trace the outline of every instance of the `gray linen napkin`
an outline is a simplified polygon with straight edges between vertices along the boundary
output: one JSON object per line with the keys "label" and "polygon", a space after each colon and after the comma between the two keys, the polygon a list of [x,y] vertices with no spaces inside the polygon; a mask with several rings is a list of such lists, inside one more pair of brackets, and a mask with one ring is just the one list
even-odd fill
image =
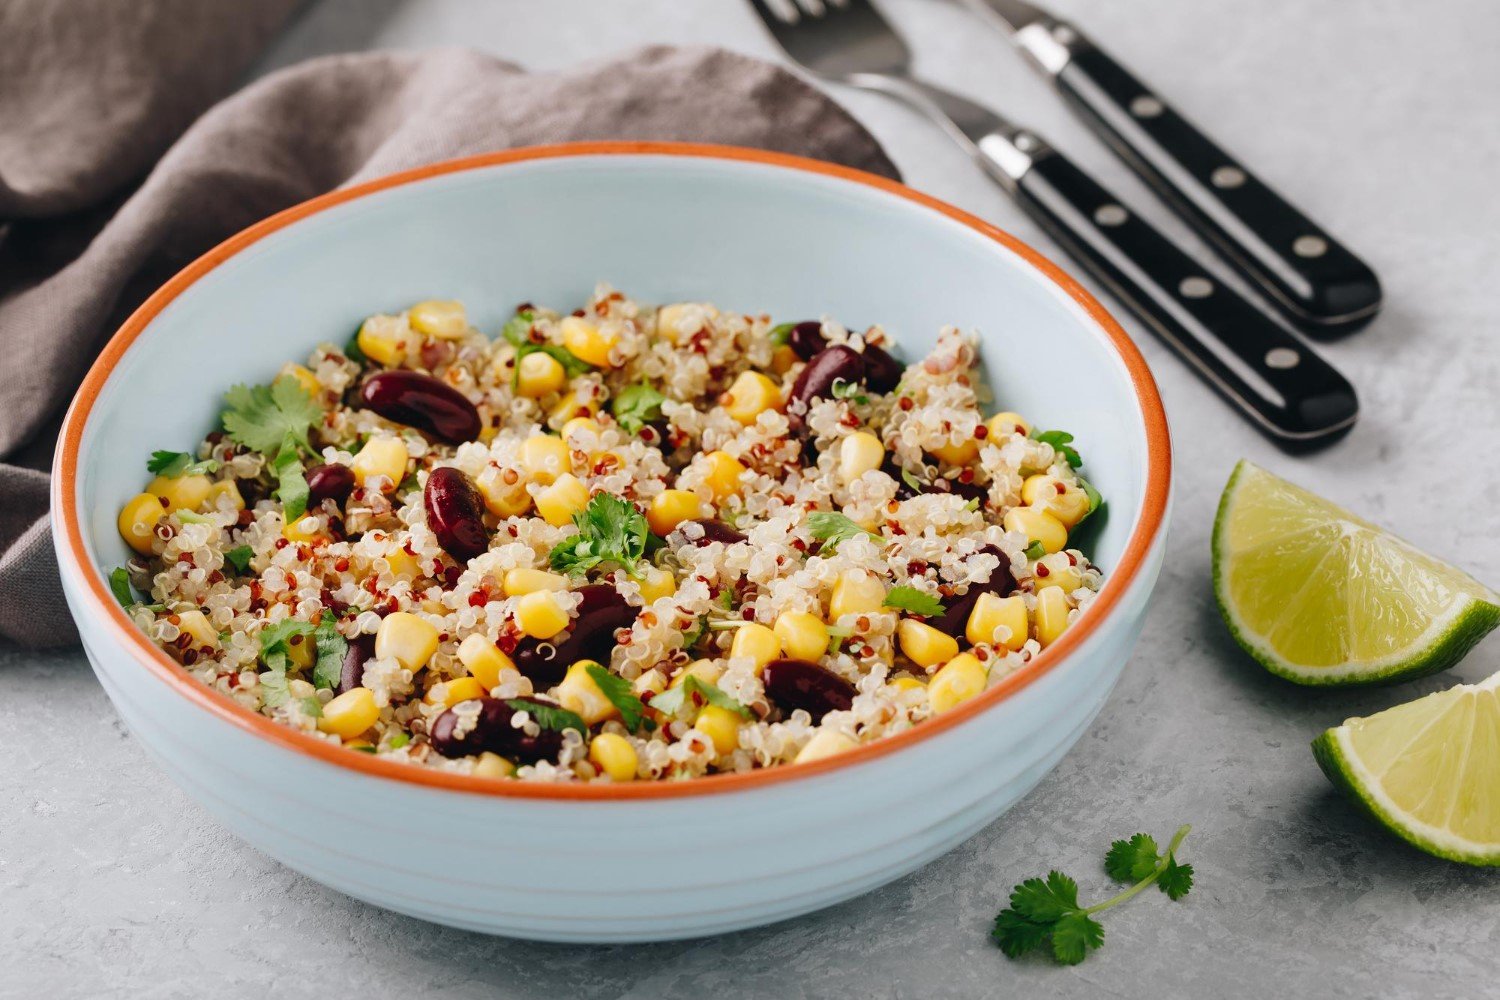
{"label": "gray linen napkin", "polygon": [[[47,466],[58,419],[93,357],[124,316],[177,269],[230,234],[278,210],[336,187],[435,160],[506,147],[573,140],[642,139],[701,141],[760,147],[829,160],[892,177],[897,171],[871,136],[826,96],[776,67],[722,50],[649,48],[564,73],[530,74],[485,55],[460,49],[325,57],[269,75],[188,122],[232,82],[293,4],[277,2],[11,0],[0,8],[0,318],[0,452],[10,464],[0,464],[0,635],[28,645],[63,645],[77,640],[62,599],[47,521]],[[90,59],[107,64],[81,79],[54,72],[34,80],[29,69]],[[161,65],[140,55],[141,44],[154,52],[194,46],[200,59]],[[217,15],[168,28],[160,13],[212,7]],[[158,34],[142,33],[125,10],[157,20]],[[99,18],[77,17],[77,8],[99,9]],[[182,136],[151,166],[177,130]],[[131,52],[100,56],[123,43]],[[54,16],[72,6],[75,17]]]}

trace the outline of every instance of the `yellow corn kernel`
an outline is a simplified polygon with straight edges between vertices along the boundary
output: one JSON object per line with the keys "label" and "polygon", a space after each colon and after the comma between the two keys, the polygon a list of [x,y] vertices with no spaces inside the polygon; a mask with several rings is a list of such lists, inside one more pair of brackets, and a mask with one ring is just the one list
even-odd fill
{"label": "yellow corn kernel", "polygon": [[934,674],[928,685],[929,702],[935,714],[943,713],[983,691],[987,680],[987,671],[983,664],[970,653],[962,653],[950,660]]}
{"label": "yellow corn kernel", "polygon": [[678,303],[662,306],[657,312],[656,333],[670,343],[677,343],[682,337],[691,336],[707,326],[711,320],[718,317],[718,310],[712,305],[701,303]]}
{"label": "yellow corn kernel", "polygon": [[573,443],[572,438],[576,435],[590,436],[597,440],[603,431],[602,426],[592,416],[577,416],[565,422],[560,430],[560,437],[571,446]]}
{"label": "yellow corn kernel", "polygon": [[1003,438],[1014,434],[1029,435],[1031,431],[1031,425],[1018,414],[1011,412],[1002,412],[994,415],[986,423],[990,436],[997,438]]}
{"label": "yellow corn kernel", "polygon": [[691,491],[676,489],[667,489],[653,498],[647,507],[646,516],[650,528],[656,535],[664,537],[684,521],[699,517],[701,513],[701,501],[697,494]]}
{"label": "yellow corn kernel", "polygon": [[517,671],[513,661],[483,634],[475,633],[465,638],[457,650],[458,659],[485,690],[493,689],[499,682],[503,671]]}
{"label": "yellow corn kernel", "polygon": [[408,328],[398,317],[384,316],[374,316],[366,320],[361,326],[356,339],[357,346],[368,359],[387,367],[398,367],[405,358],[409,339]]}
{"label": "yellow corn kernel", "polygon": [[898,636],[902,652],[914,662],[923,667],[929,667],[949,661],[959,653],[957,640],[933,627],[914,619],[906,618],[898,624]]}
{"label": "yellow corn kernel", "polygon": [[520,396],[536,399],[561,391],[567,380],[565,368],[557,359],[542,351],[535,351],[522,356],[517,363],[515,387]]}
{"label": "yellow corn kernel", "polygon": [[570,473],[564,473],[551,485],[544,488],[534,497],[537,513],[554,526],[560,527],[571,524],[574,514],[584,511],[589,501],[589,490],[582,482]]}
{"label": "yellow corn kernel", "polygon": [[781,407],[781,392],[779,386],[767,376],[759,372],[746,370],[739,375],[728,391],[728,400],[724,403],[726,412],[739,423],[746,426],[755,423],[760,413]]}
{"label": "yellow corn kernel", "polygon": [[310,636],[294,635],[289,638],[286,645],[289,660],[296,669],[304,671],[309,671],[315,666],[317,656],[315,640]]}
{"label": "yellow corn kernel", "polygon": [[478,679],[472,676],[465,676],[434,685],[426,694],[423,699],[429,705],[441,704],[445,707],[451,707],[461,702],[485,697],[486,689]]}
{"label": "yellow corn kernel", "polygon": [[195,610],[177,613],[178,628],[192,637],[195,648],[209,647],[217,650],[220,645],[218,634],[202,611]]}
{"label": "yellow corn kernel", "polygon": [[246,505],[242,495],[234,480],[222,480],[212,484],[207,497],[207,509],[211,511],[219,510],[221,506],[221,500],[227,500],[227,506],[236,511],[245,509]]}
{"label": "yellow corn kernel", "polygon": [[1081,586],[1081,574],[1067,554],[1060,552],[1040,558],[1034,568],[1035,578],[1035,588],[1038,592],[1044,588],[1053,587],[1061,589],[1064,594],[1069,594]]}
{"label": "yellow corn kernel", "polygon": [[[966,624],[966,637],[972,645],[988,644],[1017,651],[1028,639],[1028,619],[1024,600],[1019,596],[1002,597],[986,591],[978,597]],[[999,637],[1001,628],[1008,630],[1003,639]]]}
{"label": "yellow corn kernel", "polygon": [[493,779],[502,779],[512,777],[516,770],[516,765],[509,760],[489,751],[485,751],[480,754],[471,773],[475,776]]}
{"label": "yellow corn kernel", "polygon": [[980,448],[979,441],[972,437],[968,437],[956,444],[948,443],[926,449],[933,455],[946,464],[958,466],[966,465],[974,461],[978,456]]}
{"label": "yellow corn kernel", "polygon": [[661,671],[654,669],[643,671],[632,684],[633,693],[644,700],[649,700],[648,695],[656,695],[665,690],[667,686],[665,678]]}
{"label": "yellow corn kernel", "polygon": [[532,481],[545,485],[552,483],[571,470],[571,454],[567,445],[560,437],[538,434],[529,438],[522,444],[520,452],[521,462]]}
{"label": "yellow corn kernel", "polygon": [[882,582],[872,574],[862,569],[853,569],[843,572],[833,587],[829,610],[829,620],[836,622],[845,615],[867,613],[881,610],[887,593]]}
{"label": "yellow corn kernel", "polygon": [[1016,507],[1005,513],[1002,523],[1006,531],[1016,531],[1025,535],[1030,542],[1039,542],[1047,553],[1059,552],[1067,542],[1067,528],[1048,512],[1029,507]]}
{"label": "yellow corn kernel", "polygon": [[1080,488],[1070,486],[1052,475],[1038,474],[1029,477],[1023,482],[1021,494],[1023,502],[1040,510],[1045,510],[1070,529],[1080,522],[1089,512],[1090,502],[1087,494]]}
{"label": "yellow corn kernel", "polygon": [[475,483],[488,510],[497,516],[509,518],[522,515],[531,509],[532,500],[523,480],[519,479],[513,484],[506,484],[502,473],[481,476]]}
{"label": "yellow corn kernel", "polygon": [[403,577],[414,580],[422,574],[419,560],[402,546],[397,546],[384,555],[392,575],[396,577]]}
{"label": "yellow corn kernel", "polygon": [[738,737],[740,725],[743,720],[739,714],[729,709],[714,705],[707,705],[699,711],[693,727],[709,738],[719,755],[732,753],[739,745]]}
{"label": "yellow corn kernel", "polygon": [[589,666],[600,667],[596,661],[585,660],[576,662],[568,668],[564,678],[556,686],[558,701],[566,708],[576,713],[590,726],[619,715],[618,709],[607,697],[588,671]]}
{"label": "yellow corn kernel", "polygon": [[926,685],[920,680],[911,676],[902,676],[894,679],[889,682],[891,686],[901,692],[916,690],[926,690]]}
{"label": "yellow corn kernel", "polygon": [[516,623],[521,632],[538,639],[546,640],[556,635],[568,626],[570,619],[552,592],[543,590],[526,594],[517,600],[515,610]]}
{"label": "yellow corn kernel", "polygon": [[581,416],[595,416],[598,411],[597,403],[591,400],[587,402],[581,401],[574,392],[567,392],[548,413],[547,421],[549,426],[560,427],[568,421]]}
{"label": "yellow corn kernel", "polygon": [[796,364],[800,361],[800,357],[790,346],[780,345],[773,350],[771,362],[771,370],[778,375],[784,375]]}
{"label": "yellow corn kernel", "polygon": [[826,624],[816,615],[806,612],[783,612],[775,621],[773,630],[787,656],[799,659],[815,662],[827,651],[829,636]]}
{"label": "yellow corn kernel", "polygon": [[165,502],[169,512],[180,510],[196,511],[208,498],[213,486],[213,482],[203,475],[186,475],[174,478],[157,476],[148,484],[146,491],[159,497]]}
{"label": "yellow corn kernel", "polygon": [[379,712],[373,691],[363,687],[357,687],[335,697],[322,707],[322,715],[317,721],[317,728],[326,733],[331,733],[348,740],[364,732],[378,720]]}
{"label": "yellow corn kernel", "polygon": [[1038,591],[1035,612],[1036,638],[1041,646],[1046,647],[1062,635],[1068,626],[1069,607],[1063,590],[1054,586]]}
{"label": "yellow corn kernel", "polygon": [[316,400],[322,392],[322,386],[312,371],[305,366],[293,363],[287,363],[279,372],[277,378],[289,377],[296,381],[306,394]]}
{"label": "yellow corn kernel", "polygon": [[465,308],[460,302],[449,300],[427,300],[413,305],[408,311],[408,321],[411,327],[418,332],[436,338],[448,340],[462,339],[469,331]]}
{"label": "yellow corn kernel", "polygon": [[516,568],[508,571],[503,578],[503,587],[506,595],[516,597],[541,590],[557,592],[568,589],[568,579],[562,575],[532,568]]}
{"label": "yellow corn kernel", "polygon": [[676,591],[676,579],[670,571],[653,567],[646,569],[639,581],[639,585],[643,601],[649,604],[666,597],[674,595]]}
{"label": "yellow corn kernel", "polygon": [[350,468],[361,487],[366,487],[379,476],[383,479],[380,486],[382,492],[393,492],[405,477],[409,454],[404,440],[393,436],[383,436],[370,438],[350,462]]}
{"label": "yellow corn kernel", "polygon": [[591,741],[589,749],[589,760],[613,781],[628,781],[636,778],[638,767],[638,756],[634,748],[626,738],[614,733],[602,733]]}
{"label": "yellow corn kernel", "polygon": [[842,479],[846,484],[858,479],[867,472],[879,469],[885,457],[885,449],[880,439],[867,431],[860,431],[846,437],[840,445],[839,458],[839,472]]}
{"label": "yellow corn kernel", "polygon": [[309,543],[329,537],[326,531],[326,520],[321,514],[306,514],[283,526],[282,536],[293,543]]}
{"label": "yellow corn kernel", "polygon": [[716,684],[722,673],[722,669],[715,661],[707,659],[699,659],[691,663],[680,671],[672,680],[669,687],[674,688],[680,687],[690,675],[707,684]]}
{"label": "yellow corn kernel", "polygon": [[741,476],[748,470],[742,463],[724,451],[713,451],[704,456],[706,471],[704,481],[712,493],[716,502],[720,502],[739,493]]}
{"label": "yellow corn kernel", "polygon": [[386,617],[381,623],[376,633],[375,654],[379,658],[393,657],[406,669],[414,673],[425,666],[438,647],[438,630],[430,623],[414,614],[407,612],[395,612]]}
{"label": "yellow corn kernel", "polygon": [[819,730],[799,752],[793,762],[799,764],[834,756],[855,748],[858,744],[852,739],[842,733],[832,730]]}
{"label": "yellow corn kernel", "polygon": [[780,640],[772,629],[757,623],[749,623],[735,629],[735,634],[731,644],[730,658],[748,658],[754,662],[754,672],[758,675],[768,663],[780,657],[781,653]]}
{"label": "yellow corn kernel", "polygon": [[569,316],[564,318],[559,325],[564,347],[577,358],[594,367],[611,367],[610,353],[618,340],[618,334],[606,332],[596,324],[582,317]]}
{"label": "yellow corn kernel", "polygon": [[167,513],[167,509],[158,496],[152,493],[140,493],[123,505],[117,523],[121,535],[130,547],[143,556],[152,554],[152,545],[156,525]]}

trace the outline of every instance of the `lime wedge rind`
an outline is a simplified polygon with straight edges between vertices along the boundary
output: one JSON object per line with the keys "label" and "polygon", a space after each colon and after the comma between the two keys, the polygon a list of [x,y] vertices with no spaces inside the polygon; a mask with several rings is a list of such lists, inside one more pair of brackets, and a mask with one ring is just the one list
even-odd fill
{"label": "lime wedge rind", "polygon": [[[1451,567],[1442,567],[1451,574],[1456,596],[1451,606],[1433,618],[1421,633],[1387,656],[1358,658],[1339,665],[1310,665],[1294,662],[1280,653],[1268,636],[1245,623],[1229,593],[1226,568],[1229,561],[1226,542],[1227,529],[1242,478],[1248,475],[1271,475],[1243,460],[1236,467],[1222,495],[1215,520],[1212,543],[1213,584],[1219,611],[1236,642],[1268,671],[1293,682],[1311,686],[1365,686],[1403,681],[1444,670],[1456,664],[1490,631],[1500,625],[1500,595]],[[1441,565],[1398,538],[1381,533],[1383,543],[1406,552],[1414,562]],[[1377,528],[1349,514],[1349,523],[1359,529],[1379,533]],[[1332,512],[1339,509],[1323,502]],[[1312,530],[1305,526],[1297,534]]]}

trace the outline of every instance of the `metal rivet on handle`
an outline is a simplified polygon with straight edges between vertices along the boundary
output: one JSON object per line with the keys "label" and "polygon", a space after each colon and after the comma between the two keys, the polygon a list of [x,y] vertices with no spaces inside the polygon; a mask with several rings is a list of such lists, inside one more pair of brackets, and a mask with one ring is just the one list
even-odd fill
{"label": "metal rivet on handle", "polygon": [[1026,133],[1019,133],[1014,140],[1014,144],[1017,149],[1023,152],[1030,152],[1034,150],[1038,147],[1038,140],[1033,136]]}
{"label": "metal rivet on handle", "polygon": [[1232,189],[1240,186],[1247,180],[1244,172],[1235,166],[1221,166],[1212,172],[1211,181],[1215,187],[1222,189]]}
{"label": "metal rivet on handle", "polygon": [[1277,347],[1268,351],[1265,357],[1265,364],[1271,369],[1286,370],[1296,367],[1300,362],[1301,356],[1296,350],[1284,347]]}
{"label": "metal rivet on handle", "polygon": [[1069,45],[1076,41],[1078,37],[1076,32],[1069,26],[1065,24],[1059,24],[1054,28],[1052,33],[1054,40],[1063,45]]}
{"label": "metal rivet on handle", "polygon": [[1293,251],[1299,256],[1305,258],[1314,258],[1322,256],[1328,249],[1328,244],[1323,238],[1313,235],[1305,235],[1297,238],[1293,244]]}
{"label": "metal rivet on handle", "polygon": [[1163,103],[1151,95],[1143,95],[1134,99],[1129,106],[1132,114],[1140,118],[1151,118],[1160,115],[1164,109]]}
{"label": "metal rivet on handle", "polygon": [[1112,227],[1123,224],[1129,217],[1128,211],[1123,207],[1117,204],[1110,203],[1101,206],[1094,211],[1094,220],[1099,226]]}
{"label": "metal rivet on handle", "polygon": [[1179,286],[1179,293],[1186,298],[1198,299],[1205,298],[1212,294],[1214,290],[1214,283],[1206,278],[1199,276],[1183,279]]}

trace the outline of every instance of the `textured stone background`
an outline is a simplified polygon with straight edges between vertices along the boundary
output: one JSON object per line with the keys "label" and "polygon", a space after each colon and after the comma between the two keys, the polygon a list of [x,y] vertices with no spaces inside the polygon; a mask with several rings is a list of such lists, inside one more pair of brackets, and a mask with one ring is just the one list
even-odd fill
{"label": "textured stone background", "polygon": [[[1434,997],[1499,995],[1500,875],[1426,858],[1370,827],[1329,791],[1306,746],[1324,726],[1500,669],[1500,639],[1491,639],[1449,676],[1354,695],[1305,692],[1268,677],[1236,651],[1212,609],[1207,542],[1215,501],[1236,457],[1247,456],[1350,505],[1491,582],[1500,582],[1500,517],[1491,498],[1500,454],[1500,339],[1494,302],[1500,271],[1500,200],[1496,196],[1499,7],[1485,0],[1344,3],[1055,0],[1169,98],[1375,265],[1389,292],[1386,313],[1367,331],[1325,350],[1360,386],[1365,415],[1351,437],[1323,455],[1289,459],[1264,442],[1153,341],[1140,336],[1167,401],[1176,437],[1179,484],[1170,552],[1145,633],[1116,693],[1091,731],[1028,800],[957,851],[887,888],[820,914],[731,937],[645,947],[583,948],[514,943],[430,926],[356,903],[295,875],[224,835],[149,763],[120,723],[79,652],[40,656],[0,649],[0,727],[7,753],[0,780],[0,997],[326,996],[676,998],[743,996],[925,998],[996,996]],[[739,0],[325,0],[310,7],[262,69],[333,50],[466,43],[544,69],[648,42],[719,43],[771,58],[775,52]],[[1109,945],[1075,970],[1006,960],[987,941],[988,924],[1012,882],[1056,864],[1100,890],[1099,858],[1111,838],[1142,828],[1162,834],[1188,820],[1196,826],[1185,853],[1200,871],[1200,887],[1179,906],[1154,894],[1108,916]],[[884,0],[932,76],[1033,124],[1128,198],[1155,209],[1125,172],[1002,43],[944,0]],[[838,94],[880,137],[914,184],[1056,251],[927,123],[872,96]]]}

